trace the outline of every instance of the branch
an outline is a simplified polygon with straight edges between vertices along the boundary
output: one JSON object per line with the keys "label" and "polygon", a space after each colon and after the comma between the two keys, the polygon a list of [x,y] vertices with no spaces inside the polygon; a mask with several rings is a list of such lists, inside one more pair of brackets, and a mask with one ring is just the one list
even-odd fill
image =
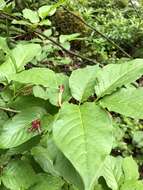
{"label": "branch", "polygon": [[50,41],[58,47],[59,47],[64,51],[69,54],[77,57],[87,61],[90,62],[92,62],[94,64],[99,64],[100,65],[100,63],[98,63],[98,62],[91,59],[83,56],[74,52],[70,50],[68,50],[65,48],[60,44],[51,38],[48,37],[42,33],[38,31],[35,31],[34,33],[45,38]]}
{"label": "branch", "polygon": [[0,111],[1,110],[14,113],[20,113],[20,111],[11,109],[10,108],[0,107]]}
{"label": "branch", "polygon": [[97,30],[96,28],[89,24],[80,17],[74,13],[63,6],[62,6],[64,10],[65,10],[69,13],[71,14],[79,20],[85,25],[94,31],[109,42],[115,47],[120,50],[123,54],[130,58],[132,57],[128,54],[128,53],[124,51],[124,49],[117,44],[112,40],[109,38],[104,34]]}
{"label": "branch", "polygon": [[[95,64],[99,64],[101,67],[102,65],[96,61],[94,61],[94,60],[83,56],[70,50],[68,50],[65,48],[60,44],[54,40],[48,37],[42,33],[38,31],[35,31],[34,33],[43,37],[50,41],[55,45],[58,47],[59,47],[64,51],[69,54],[77,57],[92,63]],[[15,16],[12,16],[4,12],[0,11],[0,18],[2,15],[2,18],[5,18],[10,20],[17,19]]]}

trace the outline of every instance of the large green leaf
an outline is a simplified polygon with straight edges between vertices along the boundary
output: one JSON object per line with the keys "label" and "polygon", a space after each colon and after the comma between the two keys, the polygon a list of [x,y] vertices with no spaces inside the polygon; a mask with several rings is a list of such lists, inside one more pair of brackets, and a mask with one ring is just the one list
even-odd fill
{"label": "large green leaf", "polygon": [[78,69],[72,72],[71,77],[70,75],[69,83],[72,95],[75,99],[79,101],[83,101],[87,99],[87,98],[93,94],[94,94],[94,86],[96,85],[96,81],[97,75],[100,69],[98,66],[89,66],[87,67],[82,69]]}
{"label": "large green leaf", "polygon": [[38,174],[37,176],[37,180],[36,184],[29,189],[30,190],[60,190],[64,183],[64,182],[61,178],[52,176],[47,174]]}
{"label": "large green leaf", "polygon": [[3,184],[9,189],[14,190],[28,189],[31,186],[37,181],[36,179],[36,175],[34,171],[30,165],[27,162],[18,160],[16,161],[10,161],[7,166],[3,169],[2,178],[1,176]]}
{"label": "large green leaf", "polygon": [[45,101],[41,99],[33,97],[34,96],[18,96],[17,98],[9,103],[8,106],[13,108],[17,110],[22,110],[26,109],[30,107],[35,107],[35,106],[46,108],[50,107],[48,102]]}
{"label": "large green leaf", "polygon": [[12,80],[13,80],[20,83],[26,84],[41,85],[45,87],[53,87],[57,86],[57,82],[55,73],[51,70],[46,68],[32,68],[34,69],[26,70],[13,76]]}
{"label": "large green leaf", "polygon": [[64,91],[62,95],[62,102],[68,100],[69,100],[70,96],[69,83],[68,78],[66,75],[62,74],[57,74],[52,71],[53,70],[42,68],[32,68],[34,69],[27,70],[15,75],[12,79],[17,82],[26,84],[41,85],[47,88],[43,88],[39,86],[35,86],[33,89],[34,96],[42,98],[46,100],[49,99],[49,100],[52,104],[57,106],[58,105],[59,97],[59,86],[62,85],[64,86]]}
{"label": "large green leaf", "polygon": [[18,44],[11,52],[11,56],[8,57],[6,61],[2,64],[0,66],[0,75],[5,76],[3,77],[9,78],[9,75],[15,74],[17,69],[18,71],[22,70],[24,65],[25,65],[33,59],[41,49],[40,45],[31,43],[27,44]]}
{"label": "large green leaf", "polygon": [[117,89],[117,88],[130,83],[134,81],[140,77],[143,73],[143,59],[136,59],[134,60],[120,64],[110,64],[104,67],[97,78],[98,78],[98,83],[95,87],[95,91],[98,97],[102,97],[107,94],[110,94]]}
{"label": "large green leaf", "polygon": [[27,141],[38,134],[37,132],[29,132],[28,129],[32,126],[31,124],[33,120],[40,119],[45,114],[45,110],[43,108],[39,107],[32,107],[22,111],[22,112],[18,114],[11,119],[6,122],[3,126],[0,131],[0,148],[3,149],[15,147]]}
{"label": "large green leaf", "polygon": [[74,105],[65,103],[62,107],[54,123],[53,130],[54,139],[56,144],[63,153],[71,162],[81,176],[84,182],[85,190],[89,190],[93,188],[94,183],[98,175],[104,160],[111,150],[113,138],[112,137],[112,126],[111,119],[108,114],[94,103],[87,103],[81,106]]}
{"label": "large green leaf", "polygon": [[143,119],[143,88],[137,88],[139,89],[131,88],[126,88],[118,91],[109,96],[104,97],[101,101],[100,99],[100,104],[104,107],[106,107],[109,111],[113,111],[130,117],[139,119]]}

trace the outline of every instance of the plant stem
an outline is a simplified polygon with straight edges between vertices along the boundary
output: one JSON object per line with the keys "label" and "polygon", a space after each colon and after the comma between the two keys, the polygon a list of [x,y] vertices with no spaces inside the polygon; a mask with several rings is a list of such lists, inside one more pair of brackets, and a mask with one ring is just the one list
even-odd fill
{"label": "plant stem", "polygon": [[1,110],[14,113],[20,113],[20,111],[11,109],[10,108],[0,107],[0,111]]}
{"label": "plant stem", "polygon": [[54,44],[59,47],[64,51],[69,54],[80,58],[89,62],[92,62],[94,64],[99,64],[101,67],[100,63],[99,63],[96,61],[92,59],[85,57],[80,54],[78,54],[70,50],[68,50],[62,46],[62,45],[51,38],[50,38],[44,34],[38,31],[33,32],[37,35],[41,36],[52,42]]}

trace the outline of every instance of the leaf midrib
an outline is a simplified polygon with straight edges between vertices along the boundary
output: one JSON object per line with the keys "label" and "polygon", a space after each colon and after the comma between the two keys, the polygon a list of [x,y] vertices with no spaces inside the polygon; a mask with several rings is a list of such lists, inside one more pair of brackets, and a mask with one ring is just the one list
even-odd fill
{"label": "leaf midrib", "polygon": [[87,152],[88,154],[87,140],[85,130],[84,124],[82,118],[82,114],[80,108],[80,106],[78,106],[79,113],[79,117],[81,125],[83,130],[83,135],[85,144],[84,148],[85,146],[85,152],[86,166],[87,176],[90,176],[89,169],[88,171],[89,165],[88,156]]}

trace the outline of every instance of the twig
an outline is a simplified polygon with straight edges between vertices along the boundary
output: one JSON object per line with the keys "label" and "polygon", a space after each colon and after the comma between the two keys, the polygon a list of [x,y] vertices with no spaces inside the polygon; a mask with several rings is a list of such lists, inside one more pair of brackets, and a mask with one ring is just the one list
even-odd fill
{"label": "twig", "polygon": [[140,15],[137,9],[132,1],[133,0],[130,0],[130,2],[137,15],[139,19],[141,19]]}
{"label": "twig", "polygon": [[1,110],[14,113],[20,113],[20,111],[11,109],[10,108],[0,107],[0,111]]}
{"label": "twig", "polygon": [[74,13],[63,6],[62,6],[64,10],[65,10],[69,13],[71,14],[79,20],[85,25],[90,28],[98,34],[109,42],[115,47],[120,50],[123,54],[130,58],[132,57],[128,54],[128,53],[124,51],[124,49],[117,44],[112,40],[109,38],[104,34],[99,31],[93,26],[89,24],[80,17]]}
{"label": "twig", "polygon": [[98,63],[98,62],[91,59],[83,56],[74,52],[70,50],[68,50],[65,48],[60,44],[51,38],[42,33],[38,31],[33,32],[37,35],[41,36],[52,42],[54,44],[59,47],[64,51],[69,54],[80,58],[89,62],[92,62],[93,64],[99,64],[101,67],[100,63]]}

